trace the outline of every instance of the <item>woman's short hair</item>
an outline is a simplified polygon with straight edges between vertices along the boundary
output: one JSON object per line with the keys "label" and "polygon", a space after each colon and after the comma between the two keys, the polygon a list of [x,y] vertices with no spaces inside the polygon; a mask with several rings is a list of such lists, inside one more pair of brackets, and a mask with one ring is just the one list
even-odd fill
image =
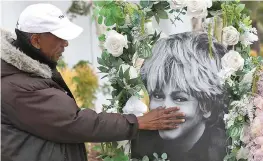
{"label": "woman's short hair", "polygon": [[223,89],[220,83],[220,81],[217,75],[221,67],[221,58],[226,52],[226,48],[215,40],[217,39],[212,38],[211,45],[212,53],[209,52],[209,38],[207,33],[201,32],[186,32],[188,33],[183,33],[172,35],[167,38],[160,39],[154,46],[152,52],[152,56],[145,61],[141,69],[141,76],[150,94],[157,88],[161,88],[165,85],[170,85],[172,87],[190,94],[196,98],[197,98],[200,103],[200,107],[203,112],[211,111],[209,106],[213,106],[213,101],[219,101],[217,97],[223,95]]}

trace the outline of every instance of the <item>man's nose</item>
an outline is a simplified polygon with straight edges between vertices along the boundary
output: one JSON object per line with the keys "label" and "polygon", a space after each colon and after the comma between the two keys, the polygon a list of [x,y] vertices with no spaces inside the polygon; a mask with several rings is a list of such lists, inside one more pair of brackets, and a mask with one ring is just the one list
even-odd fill
{"label": "man's nose", "polygon": [[69,45],[68,41],[67,40],[63,40],[63,46],[66,47]]}

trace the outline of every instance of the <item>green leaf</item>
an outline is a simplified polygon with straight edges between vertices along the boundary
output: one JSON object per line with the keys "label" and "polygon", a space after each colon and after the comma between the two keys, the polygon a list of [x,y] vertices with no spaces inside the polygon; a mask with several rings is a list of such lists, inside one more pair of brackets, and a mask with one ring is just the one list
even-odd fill
{"label": "green leaf", "polygon": [[105,41],[106,40],[106,36],[107,35],[103,34],[99,36],[99,41]]}
{"label": "green leaf", "polygon": [[105,1],[94,1],[94,4],[97,6],[103,7],[101,6],[105,5]]}
{"label": "green leaf", "polygon": [[106,65],[103,59],[99,58],[97,58],[98,65],[99,64],[103,66],[107,66]]}
{"label": "green leaf", "polygon": [[111,26],[115,24],[114,19],[112,17],[108,17],[104,19],[106,20],[104,22],[106,26]]}
{"label": "green leaf", "polygon": [[120,67],[119,72],[119,76],[121,79],[125,76],[123,76],[123,71],[122,67]]}
{"label": "green leaf", "polygon": [[104,75],[101,79],[108,77],[108,75]]}
{"label": "green leaf", "polygon": [[150,47],[147,41],[143,41],[141,42],[137,45],[137,51],[139,58],[141,58],[145,59],[150,57],[151,55],[151,45]]}
{"label": "green leaf", "polygon": [[166,153],[163,153],[161,156],[162,159],[167,159],[168,158]]}
{"label": "green leaf", "polygon": [[135,85],[139,83],[139,82],[138,78],[132,78],[134,79],[129,79],[127,82],[132,85]]}
{"label": "green leaf", "polygon": [[160,22],[160,18],[156,15],[154,15],[155,18],[157,23],[159,24]]}
{"label": "green leaf", "polygon": [[99,16],[98,21],[99,24],[102,24],[103,18],[102,16]]}
{"label": "green leaf", "polygon": [[148,7],[146,8],[151,8],[153,4],[153,1],[149,0],[144,0],[140,1],[140,3],[141,7],[145,8]]}
{"label": "green leaf", "polygon": [[130,78],[130,74],[129,76],[130,70],[130,66],[124,73],[124,78],[127,80],[131,79]]}
{"label": "green leaf", "polygon": [[117,79],[118,84],[123,88],[125,87],[124,83],[119,79]]}
{"label": "green leaf", "polygon": [[101,8],[99,11],[99,15],[103,16],[107,16],[106,11],[108,11],[104,8]]}
{"label": "green leaf", "polygon": [[157,10],[157,14],[159,18],[164,19],[168,19],[168,15],[166,11],[162,10]]}
{"label": "green leaf", "polygon": [[110,56],[108,52],[106,51],[105,50],[102,54],[102,58],[103,60],[107,60]]}
{"label": "green leaf", "polygon": [[105,67],[101,66],[98,67],[98,68],[101,72],[106,73],[110,72],[109,71],[109,69]]}
{"label": "green leaf", "polygon": [[245,4],[238,4],[237,8],[236,6],[236,11],[237,13],[241,13],[241,11],[243,11],[245,7]]}
{"label": "green leaf", "polygon": [[238,138],[240,135],[242,130],[242,126],[235,126],[231,128],[229,134],[232,138]]}
{"label": "green leaf", "polygon": [[76,76],[72,78],[73,82],[79,83],[80,82],[80,78]]}
{"label": "green leaf", "polygon": [[145,155],[142,159],[142,161],[150,161],[148,157],[146,156]]}

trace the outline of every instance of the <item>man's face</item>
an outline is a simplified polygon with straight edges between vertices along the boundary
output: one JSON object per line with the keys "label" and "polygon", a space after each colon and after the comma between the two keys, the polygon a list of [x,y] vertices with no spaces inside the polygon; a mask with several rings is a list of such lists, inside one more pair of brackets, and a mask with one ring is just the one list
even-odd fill
{"label": "man's face", "polygon": [[[68,46],[68,41],[66,40],[61,39],[50,33],[41,33],[43,34],[38,34],[36,39],[38,41],[33,43],[38,43],[38,47],[42,53],[44,53],[47,57],[53,61],[57,62],[60,57],[61,57],[63,52],[64,52],[64,48]],[[36,46],[32,44],[32,45],[36,47]],[[32,43],[32,40],[31,41]]]}
{"label": "man's face", "polygon": [[159,134],[164,140],[176,139],[186,134],[192,129],[202,122],[202,113],[198,106],[198,100],[190,95],[182,91],[173,88],[168,85],[165,86],[159,90],[155,90],[151,95],[150,102],[150,108],[151,110],[161,106],[168,108],[173,107],[179,107],[181,112],[185,113],[186,117],[186,122],[182,124],[179,124],[178,128],[171,130],[159,130]]}

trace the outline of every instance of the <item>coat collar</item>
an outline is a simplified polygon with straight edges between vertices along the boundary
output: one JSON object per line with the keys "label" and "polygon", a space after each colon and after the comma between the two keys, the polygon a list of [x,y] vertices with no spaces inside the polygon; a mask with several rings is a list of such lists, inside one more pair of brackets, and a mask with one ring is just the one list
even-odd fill
{"label": "coat collar", "polygon": [[16,37],[15,35],[10,32],[6,31],[7,30],[0,29],[1,33],[1,59],[7,63],[10,64],[20,70],[25,72],[29,73],[45,78],[51,78],[52,76],[52,71],[50,67],[49,66],[31,58],[22,52],[12,45],[12,43]]}

